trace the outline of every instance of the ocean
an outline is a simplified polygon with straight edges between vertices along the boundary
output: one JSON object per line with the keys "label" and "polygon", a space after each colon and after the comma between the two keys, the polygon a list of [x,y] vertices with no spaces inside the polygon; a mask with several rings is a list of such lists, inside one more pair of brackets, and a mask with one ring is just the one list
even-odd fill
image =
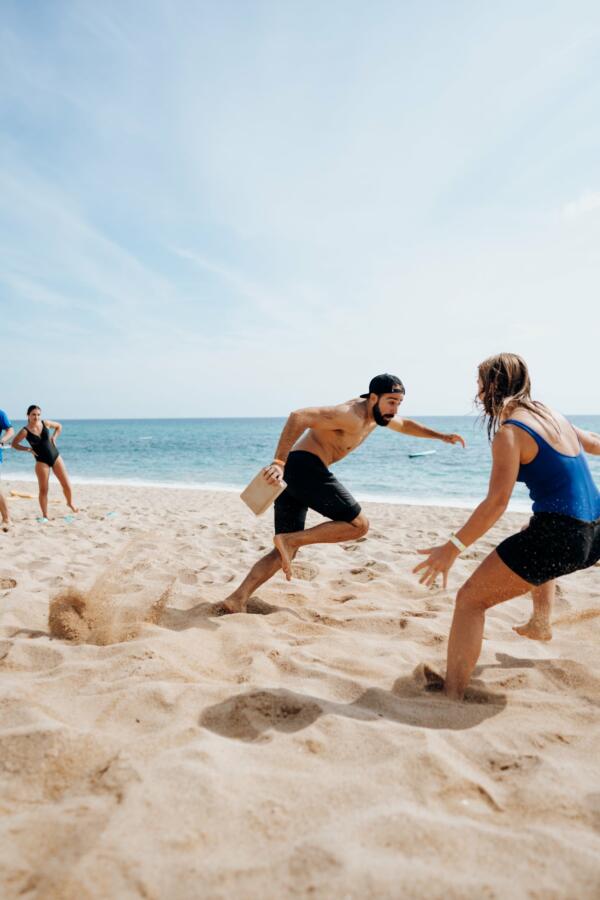
{"label": "ocean", "polygon": [[[271,461],[284,422],[284,418],[212,418],[205,419],[62,420],[63,428],[58,444],[73,483],[144,485],[240,491],[262,466]],[[337,476],[359,500],[375,500],[396,503],[471,507],[485,496],[491,463],[486,433],[480,421],[472,417],[448,417],[414,416],[416,420],[440,431],[461,433],[467,442],[467,450],[440,442],[411,438],[379,427],[356,451],[333,467]],[[3,479],[35,481],[31,456],[9,450],[4,452]],[[527,490],[521,485],[516,485],[511,509],[524,510],[530,507]],[[600,432],[600,416],[572,416],[571,420],[582,428]],[[596,482],[600,485],[600,457],[588,457]],[[410,459],[409,453],[435,449],[434,454]],[[15,431],[25,423],[14,421]]]}

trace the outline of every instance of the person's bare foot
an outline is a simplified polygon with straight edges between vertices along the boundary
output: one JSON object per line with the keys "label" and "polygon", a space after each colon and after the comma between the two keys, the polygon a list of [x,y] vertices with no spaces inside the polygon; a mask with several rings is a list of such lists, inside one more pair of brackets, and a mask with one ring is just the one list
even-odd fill
{"label": "person's bare foot", "polygon": [[219,608],[219,614],[228,614],[245,613],[246,611],[247,600],[245,598],[241,597],[235,592],[223,600],[221,603],[217,604]]}
{"label": "person's bare foot", "polygon": [[513,630],[519,635],[533,640],[544,641],[550,641],[552,638],[552,629],[549,621],[540,621],[533,618],[524,624],[519,626],[513,626]]}
{"label": "person's bare foot", "polygon": [[9,520],[2,520],[1,527],[1,528],[3,532],[7,532],[10,530],[11,526],[11,521]]}
{"label": "person's bare foot", "polygon": [[292,575],[292,563],[293,555],[290,554],[285,534],[279,534],[274,536],[273,540],[274,544],[280,555],[282,564],[282,569],[288,582],[291,581]]}
{"label": "person's bare foot", "polygon": [[71,504],[67,504],[71,510],[75,513],[78,513],[79,511],[79,510],[75,505]]}

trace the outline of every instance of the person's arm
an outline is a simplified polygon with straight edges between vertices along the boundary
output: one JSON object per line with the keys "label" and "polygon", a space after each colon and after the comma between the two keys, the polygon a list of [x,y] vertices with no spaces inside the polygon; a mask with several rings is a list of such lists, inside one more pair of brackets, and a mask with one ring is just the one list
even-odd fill
{"label": "person's arm", "polygon": [[17,451],[33,453],[33,450],[29,447],[22,446],[21,443],[25,438],[26,434],[26,429],[22,428],[16,435],[13,439],[11,443],[12,448]]}
{"label": "person's arm", "polygon": [[338,407],[322,407],[320,408],[307,408],[294,411],[288,417],[281,434],[272,463],[264,470],[265,476],[271,484],[281,480],[283,476],[283,470],[289,454],[294,445],[307,428],[329,429],[333,430],[343,428],[347,425],[349,417],[352,418],[349,412]]}
{"label": "person's arm", "polygon": [[60,434],[62,430],[62,426],[60,423],[49,420],[44,420],[44,423],[48,429],[53,429],[53,433],[50,439],[54,445],[56,443],[56,439]]}
{"label": "person's arm", "polygon": [[594,432],[586,431],[577,427],[573,426],[578,437],[585,452],[595,455],[600,455],[600,435]]}
{"label": "person's arm", "polygon": [[[454,536],[466,548],[475,542],[491,528],[505,512],[517,479],[520,463],[520,439],[513,428],[502,428],[495,437],[492,446],[493,462],[487,496],[477,507],[463,526]],[[413,569],[414,573],[424,570],[419,582],[429,585],[433,584],[438,574],[443,574],[443,586],[446,587],[448,571],[462,551],[449,539],[445,544],[435,547],[417,550],[422,554],[427,554],[427,558]]]}
{"label": "person's arm", "polygon": [[10,425],[0,439],[0,447],[7,446],[10,440],[14,435],[14,428]]}
{"label": "person's arm", "polygon": [[407,435],[420,438],[437,439],[447,443],[455,444],[459,443],[465,448],[465,442],[461,435],[453,433],[451,434],[439,432],[413,420],[402,418],[395,418],[389,422],[388,428],[394,431]]}

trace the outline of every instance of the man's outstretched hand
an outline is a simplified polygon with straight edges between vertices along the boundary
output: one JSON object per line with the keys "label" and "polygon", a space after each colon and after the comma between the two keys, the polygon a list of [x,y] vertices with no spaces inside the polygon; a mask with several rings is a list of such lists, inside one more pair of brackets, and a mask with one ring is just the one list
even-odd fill
{"label": "man's outstretched hand", "polygon": [[452,433],[454,434],[448,434],[443,437],[443,441],[447,443],[456,444],[461,444],[464,449],[466,447],[466,443],[462,436],[458,434]]}

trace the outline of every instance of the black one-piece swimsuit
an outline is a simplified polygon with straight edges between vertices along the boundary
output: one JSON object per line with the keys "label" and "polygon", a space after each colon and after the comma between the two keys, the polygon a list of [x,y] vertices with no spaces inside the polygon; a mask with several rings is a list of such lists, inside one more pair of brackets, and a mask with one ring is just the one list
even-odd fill
{"label": "black one-piece swimsuit", "polygon": [[36,460],[45,464],[52,468],[60,455],[58,450],[51,440],[49,431],[44,422],[42,430],[39,436],[26,429],[26,438],[30,446],[34,453]]}

